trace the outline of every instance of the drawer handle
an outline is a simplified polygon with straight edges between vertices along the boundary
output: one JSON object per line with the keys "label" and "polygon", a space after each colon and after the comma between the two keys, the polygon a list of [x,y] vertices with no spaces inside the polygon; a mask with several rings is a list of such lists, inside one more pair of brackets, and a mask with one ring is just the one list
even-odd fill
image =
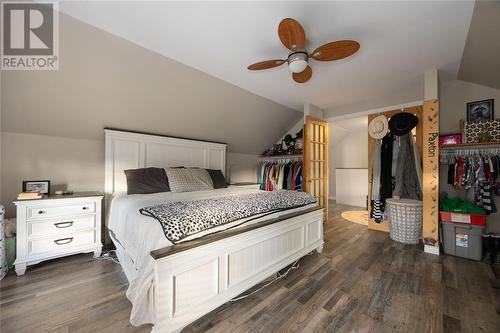
{"label": "drawer handle", "polygon": [[69,222],[64,222],[54,223],[54,226],[58,228],[67,228],[73,225],[74,221],[67,221]]}
{"label": "drawer handle", "polygon": [[38,214],[43,214],[46,212],[44,210],[40,210],[39,209]]}
{"label": "drawer handle", "polygon": [[84,210],[88,210],[90,208],[86,206],[85,206],[81,208]]}
{"label": "drawer handle", "polygon": [[70,238],[66,238],[55,240],[53,241],[58,245],[63,245],[71,243],[73,241],[73,237],[68,237]]}

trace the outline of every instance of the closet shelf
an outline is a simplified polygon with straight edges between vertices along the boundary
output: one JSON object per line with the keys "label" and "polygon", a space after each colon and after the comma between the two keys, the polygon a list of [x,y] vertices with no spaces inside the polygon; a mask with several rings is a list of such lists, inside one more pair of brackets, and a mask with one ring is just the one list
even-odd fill
{"label": "closet shelf", "polygon": [[259,158],[262,159],[278,159],[295,158],[302,158],[303,156],[303,154],[282,154],[280,155],[260,155]]}
{"label": "closet shelf", "polygon": [[500,146],[500,142],[481,142],[479,143],[470,143],[456,144],[452,144],[444,145],[440,146],[440,149],[454,149],[467,148],[471,148],[487,146]]}

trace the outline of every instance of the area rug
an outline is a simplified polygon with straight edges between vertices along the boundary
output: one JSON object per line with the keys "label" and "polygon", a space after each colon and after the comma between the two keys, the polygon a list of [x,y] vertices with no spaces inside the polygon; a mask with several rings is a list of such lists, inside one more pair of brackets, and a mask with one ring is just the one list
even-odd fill
{"label": "area rug", "polygon": [[346,211],[342,213],[341,212],[341,217],[351,222],[358,223],[358,224],[367,225],[368,223],[368,211]]}

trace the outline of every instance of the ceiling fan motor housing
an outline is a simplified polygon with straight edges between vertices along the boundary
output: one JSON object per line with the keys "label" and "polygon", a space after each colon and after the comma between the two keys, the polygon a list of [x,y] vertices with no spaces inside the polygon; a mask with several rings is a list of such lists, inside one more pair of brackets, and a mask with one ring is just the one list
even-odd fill
{"label": "ceiling fan motor housing", "polygon": [[288,66],[291,72],[295,73],[299,73],[303,72],[306,68],[308,64],[308,56],[307,52],[303,51],[296,51],[298,52],[293,52],[289,55],[287,60]]}

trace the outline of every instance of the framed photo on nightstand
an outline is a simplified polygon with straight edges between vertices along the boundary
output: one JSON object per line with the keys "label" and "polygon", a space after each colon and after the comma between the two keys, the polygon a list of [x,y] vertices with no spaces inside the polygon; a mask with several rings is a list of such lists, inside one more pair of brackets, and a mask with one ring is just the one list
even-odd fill
{"label": "framed photo on nightstand", "polygon": [[33,181],[23,181],[22,188],[22,192],[39,192],[43,194],[47,194],[47,196],[50,192],[50,181],[48,180],[35,180]]}

